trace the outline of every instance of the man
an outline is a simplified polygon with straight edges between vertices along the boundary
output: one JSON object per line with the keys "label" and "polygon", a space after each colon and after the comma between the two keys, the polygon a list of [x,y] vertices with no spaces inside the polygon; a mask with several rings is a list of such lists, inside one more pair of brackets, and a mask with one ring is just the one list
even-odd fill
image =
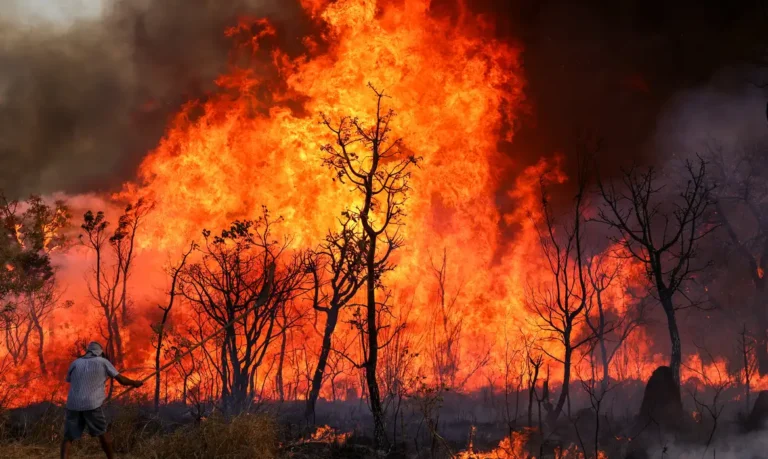
{"label": "man", "polygon": [[108,378],[113,378],[122,385],[126,386],[141,387],[143,383],[128,378],[120,374],[110,362],[103,356],[103,349],[99,343],[93,341],[88,345],[86,355],[75,360],[70,366],[66,378],[70,385],[67,399],[64,437],[61,446],[61,459],[67,459],[72,441],[80,438],[86,428],[91,436],[97,436],[108,459],[112,459],[114,455],[110,436],[107,431],[107,423],[102,406],[106,398],[105,387]]}

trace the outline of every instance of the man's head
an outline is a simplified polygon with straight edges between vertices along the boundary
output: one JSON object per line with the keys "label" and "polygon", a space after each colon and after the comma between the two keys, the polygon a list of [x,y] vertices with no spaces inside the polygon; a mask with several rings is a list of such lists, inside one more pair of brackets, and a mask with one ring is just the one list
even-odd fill
{"label": "man's head", "polygon": [[103,353],[103,349],[101,345],[97,342],[93,341],[88,344],[87,349],[87,353],[92,355],[96,357],[101,356]]}

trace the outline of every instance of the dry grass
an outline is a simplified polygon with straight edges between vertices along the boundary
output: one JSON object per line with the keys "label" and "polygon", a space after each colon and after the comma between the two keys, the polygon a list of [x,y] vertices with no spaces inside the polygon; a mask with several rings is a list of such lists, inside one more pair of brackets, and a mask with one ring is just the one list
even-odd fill
{"label": "dry grass", "polygon": [[[139,459],[256,458],[272,459],[278,457],[278,430],[276,424],[269,416],[246,414],[227,420],[221,417],[213,417],[195,425],[181,427],[170,433],[161,433],[153,421],[140,418],[138,411],[126,409],[114,420],[111,430],[114,444],[118,457]],[[24,459],[57,457],[62,421],[58,415],[41,420],[22,437],[11,441],[6,440],[0,447],[2,457]],[[73,445],[72,457],[80,459],[97,458],[103,457],[98,440],[85,436]]]}
{"label": "dry grass", "polygon": [[147,441],[141,443],[137,449],[137,457],[150,459],[173,458],[258,458],[270,459],[277,457],[278,445],[277,439],[278,435],[277,427],[273,420],[265,416],[244,414],[229,421],[216,417],[207,420],[197,426],[179,429],[169,435],[154,435]]}

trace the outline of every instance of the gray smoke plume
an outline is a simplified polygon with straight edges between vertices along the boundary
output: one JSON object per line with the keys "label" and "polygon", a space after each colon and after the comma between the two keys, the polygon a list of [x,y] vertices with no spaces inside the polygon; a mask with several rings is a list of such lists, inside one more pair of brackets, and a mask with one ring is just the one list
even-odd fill
{"label": "gray smoke plume", "polygon": [[659,119],[655,139],[656,146],[666,156],[689,152],[702,152],[716,144],[724,150],[735,154],[748,147],[765,142],[768,137],[768,120],[766,116],[766,102],[768,98],[768,91],[751,82],[768,81],[762,72],[750,72],[731,70],[724,70],[715,75],[708,84],[680,92],[669,100]]}
{"label": "gray smoke plume", "polygon": [[[267,0],[236,0],[225,2],[201,0],[121,0],[44,2],[36,0],[5,0],[0,5],[0,188],[13,196],[60,191],[73,193],[112,188],[133,176],[140,160],[159,140],[170,116],[187,100],[201,97],[214,89],[213,79],[225,70],[231,42],[222,32],[242,15],[269,16],[279,27],[296,29],[306,24],[295,1]],[[299,31],[288,29],[282,35],[298,41]],[[101,8],[84,9],[85,4],[99,4]]]}

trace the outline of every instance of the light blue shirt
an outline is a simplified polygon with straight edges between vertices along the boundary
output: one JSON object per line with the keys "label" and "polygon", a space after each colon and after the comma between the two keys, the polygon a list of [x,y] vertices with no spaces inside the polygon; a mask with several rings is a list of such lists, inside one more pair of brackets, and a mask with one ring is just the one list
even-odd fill
{"label": "light blue shirt", "polygon": [[115,367],[105,358],[86,354],[86,356],[76,359],[70,366],[65,380],[70,383],[66,405],[67,409],[75,411],[87,411],[99,408],[104,402],[106,398],[105,385],[108,378],[113,378],[119,374]]}

